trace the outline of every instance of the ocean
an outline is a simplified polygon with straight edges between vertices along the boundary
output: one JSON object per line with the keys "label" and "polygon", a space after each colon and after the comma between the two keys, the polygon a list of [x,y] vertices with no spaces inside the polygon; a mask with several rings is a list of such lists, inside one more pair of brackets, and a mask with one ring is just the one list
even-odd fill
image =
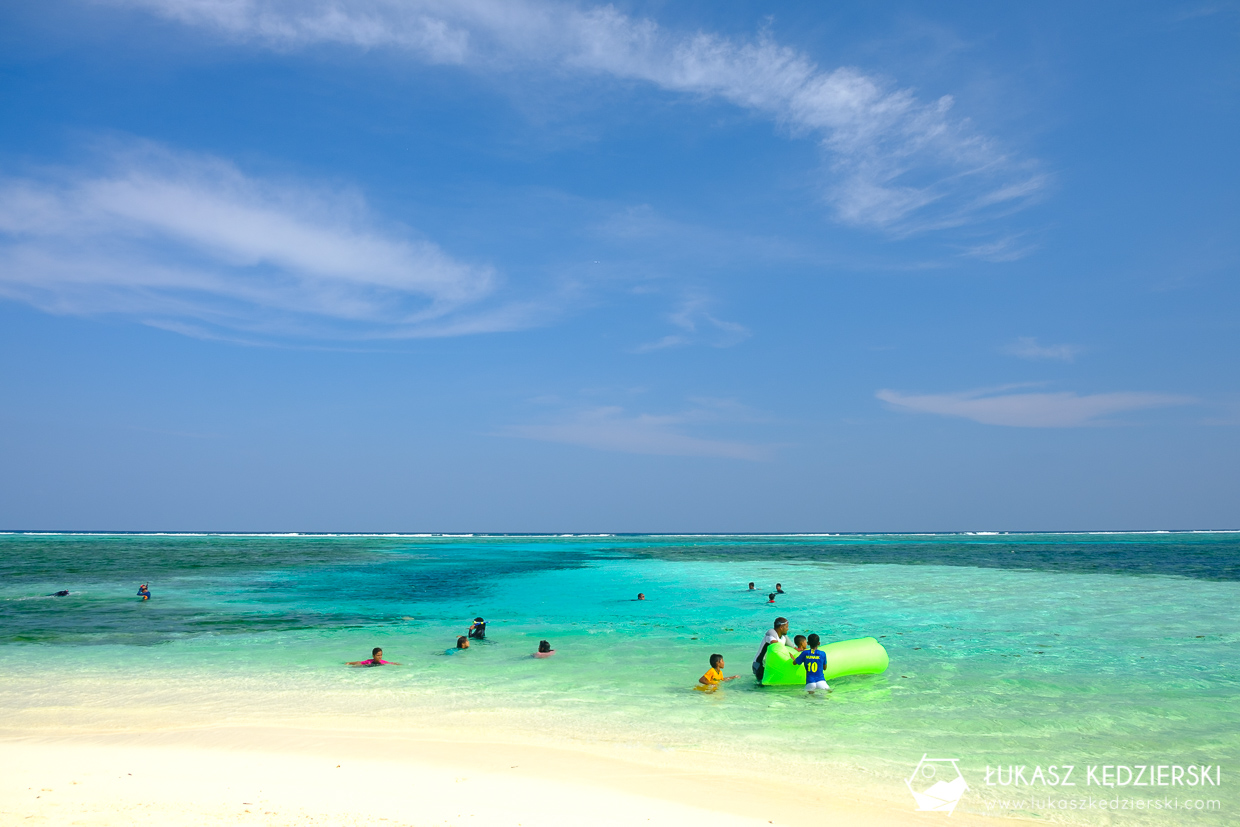
{"label": "ocean", "polygon": [[[1240,824],[1240,611],[1240,532],[1064,534],[559,536],[0,534],[0,734],[13,735],[289,722],[391,728],[418,726],[660,756],[666,763],[710,763],[855,791],[912,807],[921,758],[952,759],[969,786],[957,810],[1069,823]],[[776,614],[790,618],[792,634],[817,632],[825,642],[873,635],[890,654],[886,674],[837,678],[829,694],[755,685],[749,665]],[[1215,767],[1219,784],[1118,784],[1115,767]],[[715,652],[738,679],[711,693],[693,689]],[[488,637],[463,654],[446,654],[476,615],[486,617]],[[401,666],[351,670],[343,662],[366,658],[376,645]],[[1071,785],[1046,784],[1051,767],[1074,766]],[[530,658],[542,638],[558,650],[550,659]],[[135,597],[139,583],[150,583],[152,601]],[[1015,784],[1041,767],[1043,783]],[[766,603],[776,581],[787,592]]]}

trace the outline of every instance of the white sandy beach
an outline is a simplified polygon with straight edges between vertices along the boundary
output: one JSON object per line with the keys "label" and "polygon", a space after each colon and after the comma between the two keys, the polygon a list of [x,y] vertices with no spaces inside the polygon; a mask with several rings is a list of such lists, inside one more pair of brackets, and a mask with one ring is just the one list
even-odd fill
{"label": "white sandy beach", "polygon": [[[371,825],[679,825],[707,821],[722,826],[828,823],[833,825],[938,824],[945,815],[913,812],[912,803],[866,800],[814,784],[772,780],[742,768],[724,773],[713,761],[687,758],[680,768],[538,745],[430,738],[411,732],[385,734],[290,727],[244,727],[132,733],[9,736],[0,742],[0,820],[5,824],[89,825],[308,824]],[[981,823],[978,819],[956,814],[952,824]]]}

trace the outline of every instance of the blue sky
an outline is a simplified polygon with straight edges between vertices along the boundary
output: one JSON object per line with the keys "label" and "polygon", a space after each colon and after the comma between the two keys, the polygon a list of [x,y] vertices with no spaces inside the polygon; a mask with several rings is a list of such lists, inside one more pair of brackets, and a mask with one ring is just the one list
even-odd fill
{"label": "blue sky", "polygon": [[1237,274],[1240,269],[1240,10],[1234,3],[1068,4],[618,3],[374,0],[55,0],[0,9],[0,527],[8,528],[407,531],[843,531],[1240,528],[1240,355]]}

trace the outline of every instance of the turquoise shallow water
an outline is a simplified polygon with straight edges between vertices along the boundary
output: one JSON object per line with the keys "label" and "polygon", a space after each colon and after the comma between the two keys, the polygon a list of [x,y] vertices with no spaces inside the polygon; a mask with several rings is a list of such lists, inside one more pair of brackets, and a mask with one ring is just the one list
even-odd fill
{"label": "turquoise shallow water", "polygon": [[[761,766],[912,803],[903,782],[923,755],[957,758],[971,788],[958,807],[981,813],[1009,798],[1051,799],[1066,793],[1219,800],[1214,812],[1019,811],[1044,820],[1093,823],[1224,824],[1240,822],[1233,772],[1240,766],[1240,617],[1240,534],[1204,534],[772,537],[286,537],[103,535],[0,535],[0,726],[9,730],[122,728],[350,716],[384,724],[422,724],[659,750],[691,757],[705,752],[739,768]],[[887,647],[892,665],[885,675],[837,679],[829,696],[754,686],[748,665],[776,613],[790,617],[793,631],[816,631],[827,641],[874,635]],[[1221,764],[1221,787],[1205,789],[1015,789],[985,784],[987,766]],[[741,679],[710,695],[691,689],[715,651]],[[488,641],[459,656],[443,654],[476,614],[488,618]],[[341,666],[377,645],[402,668],[356,670]],[[551,660],[530,659],[539,638],[549,638],[559,651]],[[144,604],[132,596],[139,582],[150,582],[155,599]],[[788,593],[769,607],[764,595],[778,580]]]}

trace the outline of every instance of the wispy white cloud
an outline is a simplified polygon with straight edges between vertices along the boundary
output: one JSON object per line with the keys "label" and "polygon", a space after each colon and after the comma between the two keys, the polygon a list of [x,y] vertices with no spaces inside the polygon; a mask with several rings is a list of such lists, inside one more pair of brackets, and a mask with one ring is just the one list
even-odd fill
{"label": "wispy white cloud", "polygon": [[634,348],[634,353],[646,353],[658,350],[695,344],[704,344],[715,347],[728,347],[737,344],[750,336],[750,331],[741,324],[720,319],[708,311],[710,303],[705,297],[695,296],[684,301],[667,319],[679,330],[653,342],[647,343]]}
{"label": "wispy white cloud", "polygon": [[667,91],[723,100],[768,117],[794,133],[815,137],[825,151],[829,175],[823,193],[841,222],[905,233],[962,225],[1017,208],[1042,194],[1048,179],[1032,162],[1020,159],[952,113],[952,97],[923,101],[910,91],[852,67],[822,68],[805,54],[762,34],[745,41],[704,32],[678,34],[649,19],[629,16],[610,5],[588,7],[547,0],[357,0],[345,4],[332,0],[101,0],[147,10],[162,17],[283,52],[323,44],[399,50],[422,61],[498,71],[527,71],[536,68],[644,82]]}
{"label": "wispy white cloud", "polygon": [[1008,235],[996,239],[979,243],[966,247],[961,251],[961,255],[990,262],[1000,263],[1015,261],[1025,257],[1036,251],[1038,245],[1024,241],[1019,235]]}
{"label": "wispy white cloud", "polygon": [[1039,344],[1035,337],[1020,337],[1003,348],[1004,353],[1028,360],[1054,360],[1072,362],[1082,349],[1078,346],[1069,344],[1045,345]]}
{"label": "wispy white cloud", "polygon": [[1080,395],[1070,392],[1009,392],[1014,386],[939,394],[907,394],[890,390],[881,390],[876,393],[877,398],[899,409],[969,419],[983,424],[1019,427],[1075,427],[1104,424],[1102,417],[1134,410],[1190,404],[1197,400],[1187,396],[1139,392],[1123,392]]}
{"label": "wispy white cloud", "polygon": [[705,438],[684,432],[688,426],[719,418],[727,406],[707,405],[676,414],[660,415],[641,413],[630,413],[618,406],[603,406],[580,410],[551,423],[512,426],[502,431],[502,435],[585,447],[598,450],[650,455],[710,457],[754,461],[762,461],[771,458],[772,447],[740,441]]}
{"label": "wispy white cloud", "polygon": [[386,338],[436,336],[516,329],[531,326],[546,308],[533,303],[493,306],[498,279],[490,267],[461,261],[404,228],[378,221],[357,193],[254,178],[217,158],[174,152],[150,143],[106,158],[103,171],[50,173],[22,179],[0,179],[0,296],[25,301],[50,312],[70,314],[122,314],[189,335],[236,339],[238,333],[262,337]]}

